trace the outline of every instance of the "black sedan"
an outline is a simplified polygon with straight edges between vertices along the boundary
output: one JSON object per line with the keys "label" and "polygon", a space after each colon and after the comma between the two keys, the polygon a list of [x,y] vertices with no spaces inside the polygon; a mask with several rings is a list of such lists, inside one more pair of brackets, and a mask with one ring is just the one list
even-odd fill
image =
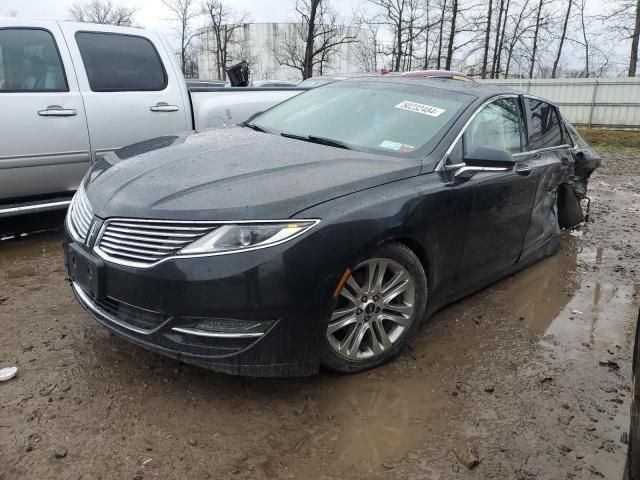
{"label": "black sedan", "polygon": [[78,301],[100,324],[135,343],[183,361],[234,374],[262,376],[313,374],[322,365],[344,372],[361,371],[378,365],[403,351],[423,320],[441,307],[558,251],[559,231],[583,221],[580,202],[586,195],[587,180],[600,161],[552,103],[525,95],[467,82],[372,77],[335,83],[292,98],[242,125],[182,136],[164,137],[127,147],[96,161],[73,200],[66,222],[65,253],[67,272]]}

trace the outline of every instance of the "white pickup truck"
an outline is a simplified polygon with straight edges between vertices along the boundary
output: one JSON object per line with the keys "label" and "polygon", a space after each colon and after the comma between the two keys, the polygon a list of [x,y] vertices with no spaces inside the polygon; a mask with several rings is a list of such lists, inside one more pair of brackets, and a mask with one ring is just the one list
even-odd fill
{"label": "white pickup truck", "polygon": [[22,214],[65,208],[91,162],[104,153],[145,139],[242,122],[252,115],[303,91],[296,88],[188,88],[168,42],[158,33],[141,29],[79,23],[0,18],[0,218]]}

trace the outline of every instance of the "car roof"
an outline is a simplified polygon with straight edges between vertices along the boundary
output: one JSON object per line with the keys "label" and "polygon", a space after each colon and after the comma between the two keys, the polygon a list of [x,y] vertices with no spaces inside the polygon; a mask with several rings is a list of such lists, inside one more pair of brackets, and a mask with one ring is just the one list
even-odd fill
{"label": "car roof", "polygon": [[392,84],[421,86],[444,89],[450,91],[471,95],[483,100],[502,94],[517,94],[521,93],[506,87],[475,82],[471,82],[461,81],[453,79],[433,77],[429,78],[419,77],[409,77],[398,75],[386,75],[382,76],[365,76],[347,79],[342,83],[353,82],[375,82],[383,84]]}

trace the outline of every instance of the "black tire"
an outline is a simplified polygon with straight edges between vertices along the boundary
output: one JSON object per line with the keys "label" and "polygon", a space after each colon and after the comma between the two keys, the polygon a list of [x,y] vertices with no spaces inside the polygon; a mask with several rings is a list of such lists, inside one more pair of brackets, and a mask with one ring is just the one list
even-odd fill
{"label": "black tire", "polygon": [[403,244],[394,242],[390,242],[381,246],[373,252],[355,264],[354,268],[366,261],[374,259],[388,259],[401,265],[406,271],[413,282],[414,292],[413,312],[409,316],[408,324],[399,336],[390,346],[380,353],[376,354],[370,358],[356,359],[348,359],[338,353],[329,341],[327,334],[323,335],[323,364],[333,370],[345,373],[361,372],[385,363],[403,351],[414,337],[426,310],[428,289],[427,277],[420,261],[413,251]]}

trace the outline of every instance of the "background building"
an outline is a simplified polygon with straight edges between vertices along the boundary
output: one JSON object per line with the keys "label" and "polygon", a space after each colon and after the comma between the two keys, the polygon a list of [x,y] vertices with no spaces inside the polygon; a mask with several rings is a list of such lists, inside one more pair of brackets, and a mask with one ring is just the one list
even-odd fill
{"label": "background building", "polygon": [[[251,80],[275,79],[284,80],[302,80],[301,70],[282,63],[286,57],[288,64],[296,64],[294,56],[303,55],[305,46],[300,34],[300,25],[296,23],[246,23],[236,27],[227,48],[227,67],[244,59],[250,64]],[[354,73],[363,71],[361,57],[362,46],[371,43],[371,34],[369,30],[345,26],[333,27],[342,29],[341,35],[357,38],[347,43],[342,43],[333,47],[315,68],[314,75],[338,73]],[[199,30],[197,46],[197,61],[200,79],[218,79],[216,38],[211,27]]]}

